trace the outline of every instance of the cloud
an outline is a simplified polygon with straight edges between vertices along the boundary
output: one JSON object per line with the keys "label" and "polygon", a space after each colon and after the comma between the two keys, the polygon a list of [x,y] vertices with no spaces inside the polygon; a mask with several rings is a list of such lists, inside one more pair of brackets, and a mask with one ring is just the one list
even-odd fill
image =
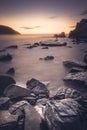
{"label": "cloud", "polygon": [[30,29],[40,28],[40,26],[29,26],[31,27],[23,26],[25,27],[21,27],[21,28],[29,30]]}
{"label": "cloud", "polygon": [[87,10],[85,10],[79,15],[87,15]]}
{"label": "cloud", "polygon": [[51,19],[56,19],[58,17],[56,16],[51,16],[47,18]]}

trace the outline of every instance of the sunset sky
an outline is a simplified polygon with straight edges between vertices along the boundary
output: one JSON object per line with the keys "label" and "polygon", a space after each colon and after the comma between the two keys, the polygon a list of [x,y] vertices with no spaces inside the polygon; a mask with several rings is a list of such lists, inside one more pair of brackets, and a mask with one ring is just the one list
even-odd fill
{"label": "sunset sky", "polygon": [[67,33],[75,27],[76,23],[80,21],[83,18],[87,18],[87,0],[0,0],[0,25],[4,25],[9,26],[23,34],[28,34],[47,33],[59,33],[63,31]]}

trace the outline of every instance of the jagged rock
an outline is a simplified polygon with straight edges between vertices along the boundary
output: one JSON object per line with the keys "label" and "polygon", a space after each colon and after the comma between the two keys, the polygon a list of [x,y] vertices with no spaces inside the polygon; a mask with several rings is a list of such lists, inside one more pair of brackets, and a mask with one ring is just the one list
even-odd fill
{"label": "jagged rock", "polygon": [[82,106],[79,105],[75,100],[71,99],[67,98],[69,99],[58,100],[60,101],[56,100],[58,101],[52,101],[47,103],[44,116],[45,116],[45,120],[47,121],[49,128],[49,130],[83,130],[83,125],[82,121],[83,122],[86,120],[81,118],[81,117],[85,118],[84,117],[85,110],[83,113],[83,109]]}
{"label": "jagged rock", "polygon": [[17,115],[13,115],[8,112],[10,111],[7,111],[3,110],[5,111],[0,111],[0,130],[15,130],[17,126],[18,116]]}
{"label": "jagged rock", "polygon": [[84,62],[87,63],[87,54],[85,54],[84,58]]}
{"label": "jagged rock", "polygon": [[72,88],[69,88],[64,86],[59,88],[58,87],[57,93],[54,97],[54,99],[60,99],[58,100],[62,99],[71,98],[77,101],[81,102],[82,101],[82,97],[79,91],[76,90]]}
{"label": "jagged rock", "polygon": [[11,61],[12,59],[12,55],[10,54],[6,54],[8,55],[1,55],[0,58],[1,63],[2,62]]}
{"label": "jagged rock", "polygon": [[4,89],[8,86],[12,84],[16,84],[16,82],[11,76],[5,75],[0,75],[0,95],[2,95],[4,91]]}
{"label": "jagged rock", "polygon": [[6,73],[12,75],[16,74],[15,73],[15,69],[13,67],[9,69]]}
{"label": "jagged rock", "polygon": [[9,49],[17,49],[19,47],[16,45],[12,45],[5,48]]}
{"label": "jagged rock", "polygon": [[41,117],[40,116],[34,108],[30,105],[26,106],[25,106],[24,110],[25,116],[25,123],[24,130],[41,130],[41,122],[42,124]]}
{"label": "jagged rock", "polygon": [[8,97],[12,100],[18,101],[25,97],[28,97],[30,94],[29,90],[25,88],[20,87],[20,86],[15,85],[11,85],[7,87],[4,92],[4,95]]}
{"label": "jagged rock", "polygon": [[37,80],[33,78],[30,80],[28,80],[26,84],[28,89],[32,92],[38,97],[36,98],[41,98],[45,97],[48,98],[49,96],[49,92],[45,85],[38,80]]}
{"label": "jagged rock", "polygon": [[64,81],[65,81],[72,84],[73,83],[78,84],[78,86],[83,86],[83,87],[87,85],[87,72],[79,72],[77,73],[70,73],[65,76]]}
{"label": "jagged rock", "polygon": [[0,110],[7,110],[9,107],[10,102],[10,98],[6,97],[0,97]]}
{"label": "jagged rock", "polygon": [[85,62],[81,62],[74,60],[70,61],[72,60],[66,60],[68,61],[63,61],[64,66],[69,67],[67,68],[75,67],[79,67],[85,69],[87,69],[87,64],[83,63]]}

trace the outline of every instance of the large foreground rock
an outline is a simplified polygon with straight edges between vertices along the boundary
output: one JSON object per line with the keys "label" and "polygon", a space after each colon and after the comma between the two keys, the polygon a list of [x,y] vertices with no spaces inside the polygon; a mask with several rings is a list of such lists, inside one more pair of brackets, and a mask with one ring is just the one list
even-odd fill
{"label": "large foreground rock", "polygon": [[18,116],[17,115],[13,115],[8,112],[10,111],[0,111],[0,130],[15,130],[15,129],[17,126]]}
{"label": "large foreground rock", "polygon": [[67,81],[65,82],[73,84],[74,83],[79,85],[77,86],[83,86],[83,87],[87,85],[87,72],[79,72],[77,73],[70,73],[65,76],[64,81]]}
{"label": "large foreground rock", "polygon": [[29,90],[16,85],[11,85],[7,87],[4,92],[4,95],[8,97],[12,100],[18,101],[22,99],[24,97],[28,97],[30,94]]}
{"label": "large foreground rock", "polygon": [[45,85],[38,80],[32,78],[31,80],[27,81],[27,84],[26,82],[27,87],[30,91],[30,92],[34,93],[37,97],[37,98],[41,98],[45,97],[48,98],[49,96],[49,92]]}
{"label": "large foreground rock", "polygon": [[46,106],[45,114],[45,118],[48,123],[49,127],[49,130],[83,130],[83,125],[84,119],[80,118],[83,116],[84,117],[83,113],[82,108],[75,100],[71,99],[67,98],[69,99],[65,99],[58,101],[49,102]]}
{"label": "large foreground rock", "polygon": [[82,69],[87,69],[87,64],[83,63],[85,62],[80,62],[76,60],[66,60],[68,61],[63,61],[64,66],[69,67],[67,68],[75,67],[84,68]]}
{"label": "large foreground rock", "polygon": [[60,99],[58,100],[69,98],[73,99],[80,102],[82,101],[82,97],[79,91],[75,90],[75,89],[63,86],[63,87],[58,88],[57,93],[54,97],[54,99]]}
{"label": "large foreground rock", "polygon": [[0,95],[2,95],[4,91],[4,89],[8,86],[12,84],[15,84],[16,82],[11,76],[5,75],[0,75]]}

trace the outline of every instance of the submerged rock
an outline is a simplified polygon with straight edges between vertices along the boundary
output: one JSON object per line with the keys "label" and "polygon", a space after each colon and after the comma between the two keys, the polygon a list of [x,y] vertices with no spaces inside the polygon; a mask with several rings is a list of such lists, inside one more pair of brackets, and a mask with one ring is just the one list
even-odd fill
{"label": "submerged rock", "polygon": [[2,62],[11,61],[12,59],[12,55],[10,54],[6,54],[8,55],[1,55],[0,58],[1,63]]}
{"label": "submerged rock", "polygon": [[84,117],[83,113],[82,108],[75,100],[71,99],[67,98],[69,99],[65,99],[58,101],[52,101],[47,103],[45,112],[44,117],[45,115],[45,120],[47,121],[49,128],[49,130],[83,130],[83,126],[81,118],[82,116]]}
{"label": "submerged rock", "polygon": [[12,45],[5,48],[9,49],[17,49],[19,47],[16,45]]}
{"label": "submerged rock", "polygon": [[13,67],[9,69],[6,73],[12,75],[16,74],[15,73],[15,69]]}
{"label": "submerged rock", "polygon": [[8,111],[3,110],[5,111],[0,111],[0,130],[15,130],[17,126],[18,116],[16,115],[9,114],[11,113]]}
{"label": "submerged rock", "polygon": [[28,80],[26,84],[28,89],[38,97],[36,98],[41,98],[45,97],[48,98],[49,96],[49,92],[46,86],[38,80],[33,78],[30,80]]}
{"label": "submerged rock", "polygon": [[72,60],[66,60],[68,61],[63,61],[64,66],[69,67],[67,68],[75,67],[79,67],[85,69],[87,69],[87,64],[83,63],[85,62],[81,62],[74,60],[70,61]]}
{"label": "submerged rock", "polygon": [[5,75],[0,75],[0,95],[2,95],[6,87],[7,87],[12,84],[16,84],[16,82],[11,76]]}
{"label": "submerged rock", "polygon": [[10,98],[6,97],[0,97],[0,110],[7,110],[9,107],[10,102]]}
{"label": "submerged rock", "polygon": [[4,95],[8,97],[12,100],[18,101],[25,97],[28,97],[30,94],[29,90],[25,88],[20,87],[20,86],[15,85],[11,85],[7,87],[4,92]]}
{"label": "submerged rock", "polygon": [[83,86],[83,87],[87,85],[87,72],[79,72],[77,73],[70,73],[65,76],[64,81],[68,82],[72,84],[73,83],[78,84],[78,86]]}

